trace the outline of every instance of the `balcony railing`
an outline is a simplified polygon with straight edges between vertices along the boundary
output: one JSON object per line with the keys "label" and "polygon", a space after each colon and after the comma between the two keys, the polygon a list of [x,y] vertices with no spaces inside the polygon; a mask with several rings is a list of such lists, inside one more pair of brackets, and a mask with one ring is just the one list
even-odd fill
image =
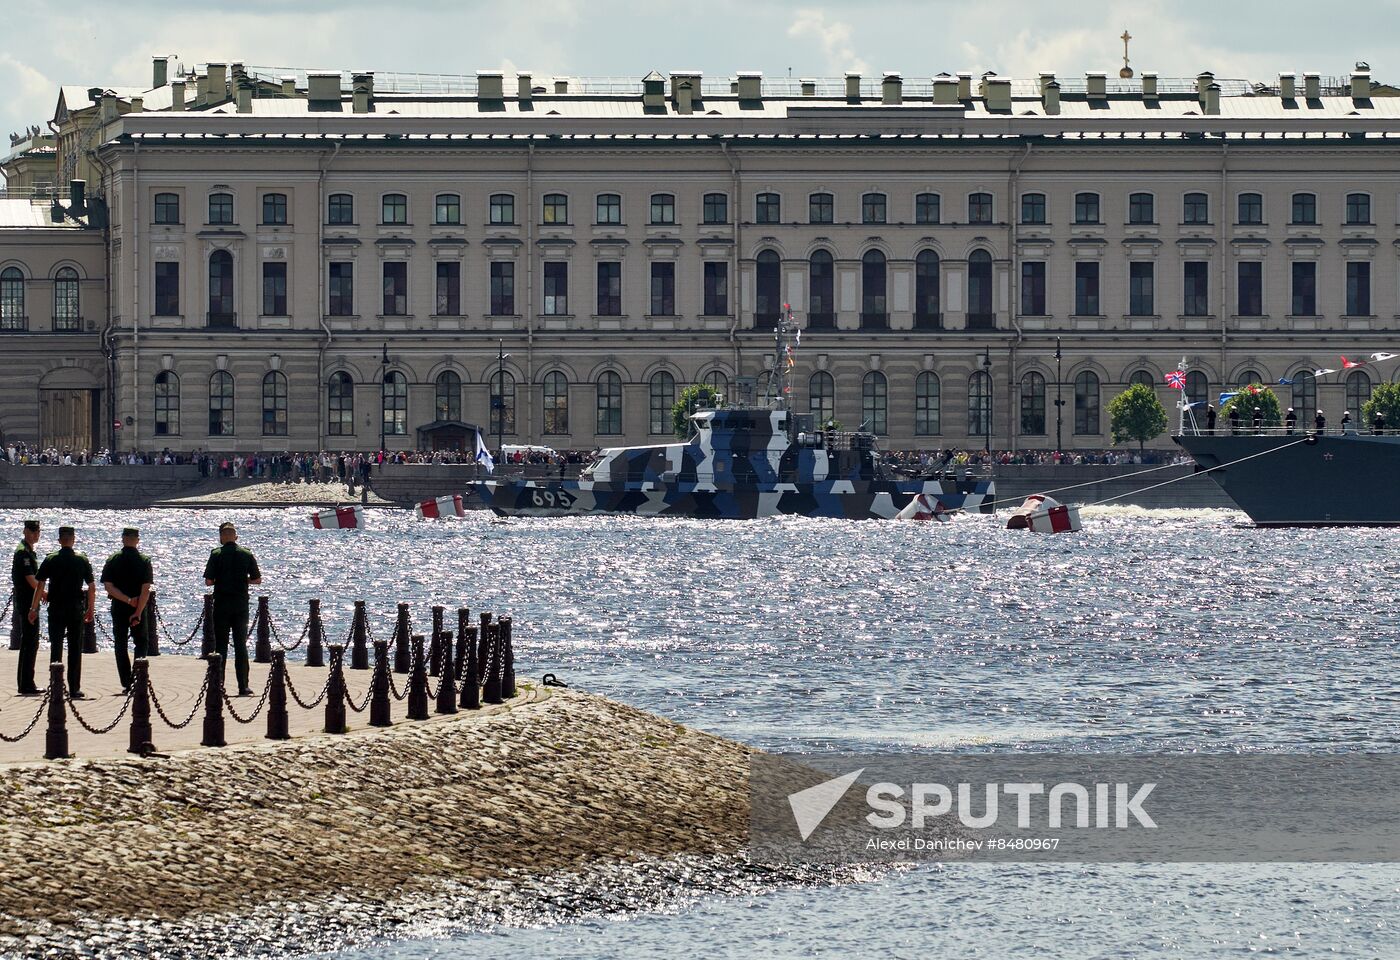
{"label": "balcony railing", "polygon": [[914,329],[919,330],[941,330],[943,327],[943,318],[941,313],[916,313],[914,317]]}
{"label": "balcony railing", "polygon": [[966,328],[970,330],[991,330],[995,329],[995,320],[996,318],[994,313],[968,313],[966,316]]}
{"label": "balcony railing", "polygon": [[28,320],[27,316],[20,316],[8,315],[0,319],[0,333],[7,332],[26,332],[28,329]]}
{"label": "balcony railing", "polygon": [[889,318],[887,313],[863,313],[860,314],[860,326],[862,330],[889,330]]}
{"label": "balcony railing", "polygon": [[206,314],[206,322],[208,327],[213,328],[221,328],[225,329],[237,327],[237,314],[234,312],[211,312]]}
{"label": "balcony railing", "polygon": [[836,315],[833,313],[809,313],[807,317],[808,322],[807,325],[808,329],[827,330],[832,330],[836,328]]}

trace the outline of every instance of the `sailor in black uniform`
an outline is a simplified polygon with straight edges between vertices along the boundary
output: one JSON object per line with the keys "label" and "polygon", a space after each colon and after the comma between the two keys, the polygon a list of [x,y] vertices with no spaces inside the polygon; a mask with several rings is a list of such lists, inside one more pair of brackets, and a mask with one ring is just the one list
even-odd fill
{"label": "sailor in black uniform", "polygon": [[41,588],[32,601],[29,613],[30,623],[37,623],[40,594],[46,590],[49,606],[48,622],[51,648],[51,662],[62,661],[65,644],[67,648],[67,680],[69,696],[76,700],[84,698],[81,688],[81,662],[84,638],[84,624],[94,622],[96,594],[94,574],[88,557],[74,550],[75,530],[70,526],[59,527],[58,537],[60,549],[48,555],[40,566],[36,578]]}
{"label": "sailor in black uniform", "polygon": [[1376,435],[1381,435],[1385,433],[1385,427],[1386,423],[1383,413],[1378,409],[1374,412],[1373,419],[1373,433]]}
{"label": "sailor in black uniform", "polygon": [[1354,428],[1352,423],[1351,416],[1349,411],[1344,411],[1340,424],[1342,433],[1346,434],[1354,432]]}
{"label": "sailor in black uniform", "polygon": [[153,577],[152,565],[149,557],[139,551],[139,529],[127,526],[122,532],[122,549],[107,560],[102,570],[100,579],[111,601],[112,630],[118,676],[124,692],[131,686],[132,678],[128,641],[135,645],[135,656],[139,659],[147,656],[147,636],[143,616],[150,597]]}
{"label": "sailor in black uniform", "polygon": [[1237,406],[1232,405],[1228,415],[1230,426],[1230,430],[1231,436],[1238,436],[1240,427],[1240,414]]}
{"label": "sailor in black uniform", "polygon": [[1207,433],[1213,435],[1215,432],[1217,420],[1217,413],[1213,405],[1208,404],[1206,416],[1207,420]]}
{"label": "sailor in black uniform", "polygon": [[1323,411],[1318,410],[1315,417],[1315,429],[1318,434],[1322,434],[1325,432],[1326,420]]}
{"label": "sailor in black uniform", "polygon": [[1289,407],[1285,416],[1285,421],[1286,433],[1290,435],[1294,433],[1296,427],[1297,417],[1294,408]]}
{"label": "sailor in black uniform", "polygon": [[1253,411],[1252,423],[1253,429],[1256,435],[1261,434],[1263,429],[1263,413],[1261,408],[1256,406]]}
{"label": "sailor in black uniform", "polygon": [[32,519],[24,521],[22,539],[16,548],[12,559],[13,625],[19,639],[18,690],[19,695],[34,695],[40,692],[35,683],[34,671],[39,641],[38,620],[32,621],[27,616],[39,586],[37,579],[38,561],[34,547],[40,539],[40,522]]}

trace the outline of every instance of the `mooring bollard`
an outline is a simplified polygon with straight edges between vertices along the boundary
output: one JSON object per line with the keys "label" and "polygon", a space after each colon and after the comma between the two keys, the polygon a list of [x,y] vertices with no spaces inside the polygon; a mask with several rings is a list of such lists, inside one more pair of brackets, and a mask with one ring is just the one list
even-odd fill
{"label": "mooring bollard", "polygon": [[308,618],[308,644],[306,658],[306,667],[325,667],[324,646],[324,628],[322,623],[319,599],[312,599],[308,601],[309,607]]}
{"label": "mooring bollard", "polygon": [[397,619],[393,642],[395,646],[394,653],[394,673],[405,674],[411,670],[411,664],[409,644],[409,613],[408,604],[400,602],[397,607]]}
{"label": "mooring bollard", "polygon": [[388,642],[384,641],[374,641],[375,660],[374,673],[372,677],[372,690],[369,725],[375,727],[386,727],[392,725],[389,683]]}
{"label": "mooring bollard", "polygon": [[502,616],[499,622],[503,652],[502,660],[503,666],[502,693],[505,700],[513,699],[518,695],[517,690],[514,665],[512,632],[514,619],[508,616]]}
{"label": "mooring bollard", "polygon": [[488,640],[485,646],[488,652],[484,668],[484,678],[482,698],[483,704],[502,704],[502,662],[499,623],[487,626]]}
{"label": "mooring bollard", "polygon": [[425,662],[424,639],[423,635],[412,635],[413,659],[408,697],[408,718],[415,720],[427,720],[429,715],[428,702],[428,681]]}
{"label": "mooring bollard", "polygon": [[431,607],[432,617],[432,631],[429,641],[429,675],[435,677],[442,675],[442,658],[441,635],[443,631],[445,608],[441,605],[435,605]]}
{"label": "mooring bollard", "polygon": [[286,682],[285,651],[278,650],[272,652],[271,677],[268,698],[268,710],[266,739],[285,740],[290,738]]}
{"label": "mooring bollard", "polygon": [[208,747],[226,747],[223,710],[223,681],[222,658],[216,653],[209,653],[205,658],[208,663],[208,685],[205,704],[205,713],[201,745]]}
{"label": "mooring bollard", "polygon": [[459,681],[462,679],[470,626],[470,609],[462,606],[458,611],[458,626],[456,637],[454,672],[454,678]]}
{"label": "mooring bollard", "polygon": [[364,600],[355,600],[354,605],[354,617],[352,623],[351,670],[369,670],[369,659],[367,645],[367,619],[366,604]]}
{"label": "mooring bollard", "polygon": [[202,633],[201,656],[205,657],[214,652],[215,643],[214,630],[214,615],[213,611],[214,599],[212,594],[205,594],[203,600]]}
{"label": "mooring bollard", "polygon": [[260,664],[272,663],[271,637],[271,629],[269,600],[268,596],[259,596],[258,600],[256,618],[254,662]]}
{"label": "mooring bollard", "polygon": [[462,670],[459,705],[462,709],[480,709],[480,682],[477,655],[476,634],[478,630],[474,627],[468,627],[459,645],[465,653]]}
{"label": "mooring bollard", "polygon": [[45,759],[60,759],[68,757],[68,736],[66,728],[66,713],[63,688],[64,682],[64,664],[60,661],[50,663],[49,702],[48,707],[48,724],[46,732],[46,742]]}
{"label": "mooring bollard", "polygon": [[324,732],[335,734],[346,734],[346,690],[343,672],[343,661],[344,647],[338,644],[333,644],[329,646],[330,660],[330,671],[326,699]]}
{"label": "mooring bollard", "polygon": [[82,653],[86,654],[96,654],[98,649],[95,622],[95,618],[94,621],[88,621],[84,623],[84,636]]}
{"label": "mooring bollard", "polygon": [[143,755],[154,752],[149,685],[148,661],[144,658],[137,658],[133,664],[133,694],[128,752]]}
{"label": "mooring bollard", "polygon": [[453,635],[451,631],[445,631],[441,634],[443,671],[439,680],[439,684],[435,710],[439,714],[453,714],[457,713],[456,694],[452,667]]}

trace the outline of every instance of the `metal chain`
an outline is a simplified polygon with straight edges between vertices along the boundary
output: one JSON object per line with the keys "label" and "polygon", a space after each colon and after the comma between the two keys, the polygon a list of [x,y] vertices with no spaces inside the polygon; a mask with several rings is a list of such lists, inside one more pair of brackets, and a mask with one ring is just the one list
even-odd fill
{"label": "metal chain", "polygon": [[373,683],[371,683],[371,687],[366,693],[362,702],[357,706],[349,694],[348,687],[344,689],[344,698],[347,705],[352,712],[357,713],[361,713],[366,710],[373,696]]}
{"label": "metal chain", "polygon": [[0,620],[3,620],[4,617],[9,611],[14,598],[13,590],[7,598],[4,605],[3,610],[0,610]]}
{"label": "metal chain", "polygon": [[250,724],[257,719],[268,699],[272,683],[272,671],[269,671],[268,677],[265,683],[263,692],[253,712],[246,718],[240,716],[226,690],[223,691],[223,699],[230,715],[239,724]]}
{"label": "metal chain", "polygon": [[133,688],[128,688],[121,708],[110,724],[100,728],[90,725],[81,715],[72,697],[68,695],[66,682],[64,688],[64,695],[72,714],[83,729],[95,735],[102,735],[111,731],[120,723],[130,706],[134,696]]}
{"label": "metal chain", "polygon": [[314,699],[309,703],[303,701],[298,694],[292,681],[290,673],[286,673],[286,684],[288,691],[292,698],[301,708],[309,710],[318,706],[326,696],[329,689],[330,680],[329,673],[325,683]]}
{"label": "metal chain", "polygon": [[154,686],[148,677],[148,687],[152,704],[163,721],[173,729],[179,730],[189,726],[197,715],[203,703],[209,688],[209,680],[207,675],[189,716],[183,721],[179,723],[172,722],[165,712],[156,694]]}
{"label": "metal chain", "polygon": [[177,641],[173,639],[166,625],[163,614],[163,607],[157,602],[156,609],[156,622],[167,643],[181,647],[189,645],[200,631],[204,622],[204,613],[202,609],[195,625],[189,636],[184,641]]}
{"label": "metal chain", "polygon": [[274,620],[269,613],[268,621],[273,635],[277,643],[284,651],[289,652],[298,649],[306,638],[309,631],[310,623],[309,617],[303,628],[301,635],[294,645],[287,645],[280,632]]}
{"label": "metal chain", "polygon": [[385,666],[389,689],[392,696],[396,701],[402,701],[407,695],[407,687],[401,694],[394,680],[393,670],[389,668],[387,662]]}
{"label": "metal chain", "polygon": [[50,700],[51,693],[46,690],[43,694],[34,717],[20,734],[13,737],[0,732],[0,741],[7,743],[16,743],[28,736],[34,729],[43,715]]}

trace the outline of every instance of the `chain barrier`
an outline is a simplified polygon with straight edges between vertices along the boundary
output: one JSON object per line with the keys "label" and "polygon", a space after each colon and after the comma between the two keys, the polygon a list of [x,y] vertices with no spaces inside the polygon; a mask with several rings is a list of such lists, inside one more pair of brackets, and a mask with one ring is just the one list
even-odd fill
{"label": "chain barrier", "polygon": [[311,624],[309,618],[304,626],[301,635],[294,645],[287,645],[269,611],[268,621],[274,638],[283,651],[289,652],[299,648],[307,636]]}
{"label": "chain barrier", "polygon": [[362,702],[357,706],[351,697],[347,686],[344,692],[344,699],[349,709],[354,713],[363,713],[368,707],[373,697],[373,681],[369,687]]}
{"label": "chain barrier", "polygon": [[73,698],[68,694],[66,682],[64,688],[64,697],[73,716],[84,730],[95,735],[103,735],[112,731],[121,722],[131,705],[134,695],[134,689],[128,688],[121,708],[115,718],[108,725],[99,728],[88,723],[81,715]]}
{"label": "chain barrier", "polygon": [[291,697],[302,709],[311,710],[318,706],[325,698],[329,689],[330,680],[329,672],[325,683],[314,699],[308,703],[302,700],[298,694],[291,678],[291,674],[287,673],[285,679],[287,690]]}
{"label": "chain barrier", "polygon": [[13,590],[6,600],[3,608],[0,612],[0,621],[3,621],[4,616],[9,613],[10,608],[14,598]]}
{"label": "chain barrier", "polygon": [[406,697],[408,693],[407,687],[400,693],[394,680],[394,674],[386,662],[385,668],[390,692],[394,700],[399,701],[403,701]]}
{"label": "chain barrier", "polygon": [[166,625],[163,613],[163,607],[157,602],[156,609],[156,621],[159,629],[167,643],[173,646],[183,647],[189,645],[200,632],[204,622],[204,614],[202,609],[194,627],[188,637],[182,641],[174,640]]}
{"label": "chain barrier", "polygon": [[223,692],[223,699],[228,712],[235,722],[245,725],[253,723],[261,713],[268,700],[272,683],[272,673],[270,670],[265,682],[264,689],[258,702],[251,714],[246,717],[240,716],[236,709],[234,701],[228,694],[226,688]]}
{"label": "chain barrier", "polygon": [[44,714],[49,703],[51,694],[46,690],[43,694],[34,717],[20,734],[13,736],[0,733],[0,741],[7,743],[16,743],[22,740],[33,731]]}
{"label": "chain barrier", "polygon": [[115,646],[115,640],[103,617],[99,615],[95,615],[94,620],[98,632],[101,638]]}
{"label": "chain barrier", "polygon": [[159,700],[152,682],[148,679],[148,688],[152,704],[163,721],[173,729],[180,730],[190,725],[198,714],[208,692],[209,682],[207,675],[189,715],[184,721],[177,723],[170,720]]}

